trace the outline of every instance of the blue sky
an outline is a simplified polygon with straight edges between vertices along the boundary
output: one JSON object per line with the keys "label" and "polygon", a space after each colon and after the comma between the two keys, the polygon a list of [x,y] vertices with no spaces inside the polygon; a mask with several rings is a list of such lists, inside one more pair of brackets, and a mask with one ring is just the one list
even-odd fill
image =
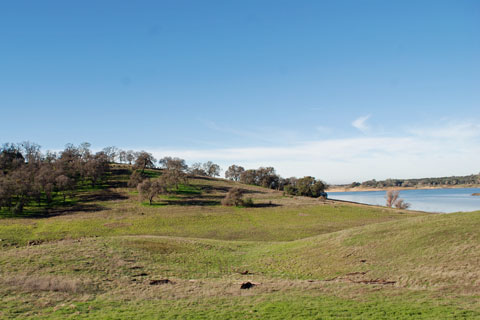
{"label": "blue sky", "polygon": [[479,173],[480,134],[480,1],[258,1],[18,1],[0,2],[0,142],[35,141],[47,149],[59,150],[67,143],[91,142],[96,150],[108,145],[129,149],[149,149],[158,157],[169,155],[183,156],[188,162],[212,160],[226,167],[233,163],[251,167],[273,165],[282,176],[314,175],[333,184],[373,178],[441,176]]}

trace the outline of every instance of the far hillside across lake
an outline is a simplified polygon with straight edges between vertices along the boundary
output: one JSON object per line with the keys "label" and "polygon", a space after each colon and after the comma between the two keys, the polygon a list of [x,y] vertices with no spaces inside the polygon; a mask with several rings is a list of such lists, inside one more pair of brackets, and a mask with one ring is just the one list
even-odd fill
{"label": "far hillside across lake", "polygon": [[[434,212],[449,213],[463,211],[471,211],[480,210],[480,198],[471,195],[480,192],[480,188],[455,188],[453,189],[426,189],[404,190],[400,191],[400,198],[411,204],[410,210],[417,210],[429,212]],[[329,192],[328,197],[332,199],[350,201],[367,204],[376,205],[385,205],[385,199],[386,191],[381,191],[344,192]]]}

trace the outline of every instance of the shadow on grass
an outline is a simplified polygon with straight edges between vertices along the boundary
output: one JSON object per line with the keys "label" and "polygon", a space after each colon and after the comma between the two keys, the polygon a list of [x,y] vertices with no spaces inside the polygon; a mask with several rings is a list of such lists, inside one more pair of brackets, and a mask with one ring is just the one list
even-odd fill
{"label": "shadow on grass", "polygon": [[212,206],[219,205],[221,201],[215,200],[210,200],[204,199],[206,200],[200,199],[181,199],[183,200],[172,201],[168,200],[164,202],[168,205],[193,206]]}
{"label": "shadow on grass", "polygon": [[[210,185],[195,185],[198,187],[204,192],[207,193],[212,193],[219,192],[228,193],[229,190],[233,188],[233,187],[214,186]],[[263,193],[262,191],[245,189],[241,188],[239,189],[245,194],[256,194]]]}
{"label": "shadow on grass", "polygon": [[216,181],[216,178],[214,178],[206,176],[193,175],[189,175],[188,178],[191,179],[201,180],[212,181]]}
{"label": "shadow on grass", "polygon": [[275,207],[279,207],[283,205],[271,203],[255,203],[252,205],[248,207],[253,208],[264,208]]}
{"label": "shadow on grass", "polygon": [[[142,206],[153,207],[178,206],[214,206],[221,205],[221,200],[224,197],[217,197],[220,199],[180,199],[176,200],[166,199],[161,199],[163,200],[153,202],[151,205],[147,202],[141,202]],[[283,206],[279,204],[268,203],[255,203],[251,205],[242,207],[240,208],[270,208]]]}
{"label": "shadow on grass", "polygon": [[35,219],[46,218],[63,215],[72,214],[78,212],[96,212],[106,210],[106,208],[102,206],[97,204],[81,203],[68,203],[61,206],[47,207],[43,207],[29,208],[25,209],[23,213],[15,213],[8,211],[4,211],[0,212],[0,218],[16,218]]}
{"label": "shadow on grass", "polygon": [[214,200],[189,199],[183,199],[179,200],[162,200],[154,202],[151,205],[147,202],[141,202],[142,206],[153,207],[177,206],[213,206],[220,205],[220,201]]}
{"label": "shadow on grass", "polygon": [[49,209],[42,215],[34,217],[37,218],[44,218],[56,216],[65,215],[71,214],[79,212],[96,212],[106,210],[107,208],[98,204],[86,203],[77,203],[69,207],[58,207]]}
{"label": "shadow on grass", "polygon": [[50,204],[49,205],[43,204],[39,206],[30,205],[26,207],[22,213],[14,213],[10,211],[0,211],[0,218],[45,218],[62,215],[72,214],[76,212],[96,212],[108,209],[97,202],[128,199],[128,197],[109,189],[99,189],[85,192],[81,192],[76,195],[75,199],[67,198],[67,201],[57,200]]}
{"label": "shadow on grass", "polygon": [[126,180],[116,180],[108,183],[109,187],[114,188],[127,188],[128,186],[128,181]]}
{"label": "shadow on grass", "polygon": [[199,195],[202,193],[202,189],[198,188],[197,186],[187,185],[179,185],[177,190],[175,192],[176,194],[181,195]]}
{"label": "shadow on grass", "polygon": [[[161,169],[154,169],[156,170],[150,169],[145,169],[143,173],[143,176],[149,178],[156,178],[160,177],[163,173],[163,170]],[[139,169],[138,171],[140,171]]]}
{"label": "shadow on grass", "polygon": [[117,192],[113,191],[109,189],[102,189],[104,190],[99,190],[99,192],[91,193],[80,194],[79,197],[79,201],[82,202],[102,201],[123,200],[128,199],[128,197]]}

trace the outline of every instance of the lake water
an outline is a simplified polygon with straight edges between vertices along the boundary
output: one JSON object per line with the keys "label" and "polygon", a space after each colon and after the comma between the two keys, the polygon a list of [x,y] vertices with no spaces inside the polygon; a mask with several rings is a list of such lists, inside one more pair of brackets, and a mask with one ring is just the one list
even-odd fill
{"label": "lake water", "polygon": [[[434,212],[449,213],[461,211],[473,211],[480,210],[480,196],[472,196],[473,193],[480,193],[480,188],[457,188],[453,189],[400,190],[400,197],[412,205],[409,209],[430,212]],[[351,201],[360,203],[384,206],[386,201],[385,196],[387,191],[364,191],[360,192],[328,192],[328,198],[333,199]]]}

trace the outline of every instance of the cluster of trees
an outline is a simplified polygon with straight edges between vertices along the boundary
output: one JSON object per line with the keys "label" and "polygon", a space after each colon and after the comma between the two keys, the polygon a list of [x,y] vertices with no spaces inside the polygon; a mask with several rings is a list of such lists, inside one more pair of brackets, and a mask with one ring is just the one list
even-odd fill
{"label": "cluster of trees", "polygon": [[[157,159],[156,160],[152,154],[145,151],[136,152],[132,150],[125,151],[113,146],[104,148],[102,151],[107,155],[109,162],[116,162],[120,163],[133,164],[135,169],[140,169],[143,173],[146,168],[156,168]],[[169,157],[165,157],[157,161],[161,169],[171,169],[174,167],[192,175],[196,175],[214,177],[220,176],[221,169],[219,165],[212,162],[211,160],[204,163],[194,163],[189,167],[183,159]]]}
{"label": "cluster of trees", "polygon": [[[165,157],[157,161],[151,153],[143,151],[122,150],[113,146],[104,148],[102,151],[94,153],[90,150],[91,144],[83,143],[78,146],[68,144],[63,151],[57,153],[48,151],[44,155],[40,149],[40,145],[28,142],[24,142],[19,144],[7,143],[0,147],[0,210],[7,209],[15,213],[22,213],[25,206],[36,202],[39,206],[44,202],[48,207],[53,203],[56,195],[61,194],[64,203],[67,197],[73,197],[80,183],[87,183],[94,187],[105,179],[111,163],[127,163],[133,166],[133,172],[129,179],[128,186],[137,188],[144,199],[148,199],[151,204],[154,197],[160,194],[169,193],[178,188],[178,184],[187,184],[187,174],[215,177],[220,175],[220,166],[210,161],[203,163],[195,163],[189,168],[184,159]],[[164,169],[161,176],[156,179],[149,179],[146,170],[158,167]]]}
{"label": "cluster of trees", "polygon": [[187,176],[184,172],[174,169],[168,169],[163,171],[160,177],[153,179],[147,178],[142,180],[137,186],[140,195],[143,200],[148,200],[150,205],[152,204],[154,198],[159,195],[164,194],[168,194],[173,192],[178,189],[180,184],[188,185],[188,180]]}
{"label": "cluster of trees", "polygon": [[143,151],[141,156],[137,158],[133,167],[134,169],[129,180],[128,185],[131,187],[136,187],[139,192],[142,200],[148,200],[150,205],[152,204],[155,197],[162,194],[168,194],[177,190],[180,184],[188,184],[188,178],[187,173],[188,167],[183,159],[178,158],[166,157],[163,158],[158,161],[163,170],[160,177],[152,179],[147,176],[144,172],[145,168],[151,168],[156,161],[151,155]]}
{"label": "cluster of trees", "polygon": [[210,161],[208,161],[204,163],[194,163],[189,169],[189,173],[193,175],[207,176],[211,177],[215,177],[220,176],[221,167],[218,165]]}
{"label": "cluster of trees", "polygon": [[[165,157],[157,161],[151,153],[144,151],[137,152],[130,150],[126,151],[115,147],[106,147],[102,151],[94,153],[90,150],[91,144],[83,143],[78,146],[68,143],[63,151],[42,153],[38,144],[27,142],[17,144],[7,143],[0,147],[0,210],[7,209],[15,213],[21,213],[26,205],[36,204],[40,207],[43,203],[49,206],[53,203],[56,195],[61,195],[64,203],[67,197],[73,197],[79,185],[88,184],[94,187],[106,179],[111,163],[127,163],[132,165],[133,171],[128,182],[128,186],[137,188],[142,198],[147,200],[151,203],[156,196],[173,192],[178,189],[179,184],[188,184],[188,175],[196,175],[214,177],[220,176],[221,167],[213,162],[198,163],[188,166],[183,159],[172,157]],[[326,184],[312,177],[296,178],[283,178],[278,175],[273,167],[263,167],[247,170],[240,166],[231,165],[225,173],[225,178],[244,183],[283,191],[289,194],[316,197],[325,196]],[[152,179],[146,169],[163,168],[160,177]],[[237,192],[229,198],[238,198],[241,194]]]}
{"label": "cluster of trees", "polygon": [[480,184],[480,174],[477,175],[459,176],[432,178],[406,179],[390,179],[379,181],[374,180],[376,179],[369,180],[362,183],[355,182],[350,185],[350,187],[355,187],[359,186],[371,188],[403,187],[432,187],[446,185],[473,185]]}
{"label": "cluster of trees", "polygon": [[180,184],[188,185],[188,174],[213,177],[220,175],[220,166],[210,161],[203,163],[195,163],[189,167],[186,163],[184,159],[168,156],[158,160],[159,168],[163,169],[160,178],[150,179],[144,170],[148,168],[156,168],[155,164],[157,161],[150,153],[143,151],[134,154],[133,167],[134,170],[131,175],[128,184],[129,187],[137,187],[142,200],[148,200],[151,205],[155,197],[162,194],[169,194],[175,192],[178,188]]}
{"label": "cluster of trees", "polygon": [[281,178],[275,171],[274,167],[261,167],[257,169],[252,169],[246,170],[240,166],[232,165],[226,170],[225,177],[232,180],[241,182],[245,184],[255,185],[273,189],[279,189],[280,187]]}
{"label": "cluster of trees", "polygon": [[5,208],[17,214],[22,213],[25,206],[33,202],[40,206],[43,202],[48,206],[52,204],[56,195],[61,194],[65,203],[67,195],[72,198],[79,182],[89,183],[93,188],[99,183],[104,180],[109,169],[109,156],[103,151],[95,153],[91,152],[89,143],[83,143],[77,147],[69,143],[63,151],[57,153],[48,151],[43,154],[39,145],[27,142],[17,144],[7,143],[0,147],[0,209]]}
{"label": "cluster of trees", "polygon": [[327,186],[324,182],[320,180],[316,180],[315,177],[307,176],[299,179],[293,178],[289,178],[289,183],[284,186],[284,191],[289,194],[294,195],[306,196],[311,197],[321,197],[326,198],[327,196],[325,190]]}
{"label": "cluster of trees", "polygon": [[328,196],[325,192],[328,186],[323,181],[315,179],[314,177],[308,176],[301,178],[292,177],[288,178],[283,178],[275,172],[274,167],[261,167],[257,169],[253,169],[245,170],[242,166],[232,165],[225,171],[225,178],[235,181],[241,182],[245,184],[255,185],[278,190],[282,190],[286,193],[292,195],[315,197],[324,197]]}

